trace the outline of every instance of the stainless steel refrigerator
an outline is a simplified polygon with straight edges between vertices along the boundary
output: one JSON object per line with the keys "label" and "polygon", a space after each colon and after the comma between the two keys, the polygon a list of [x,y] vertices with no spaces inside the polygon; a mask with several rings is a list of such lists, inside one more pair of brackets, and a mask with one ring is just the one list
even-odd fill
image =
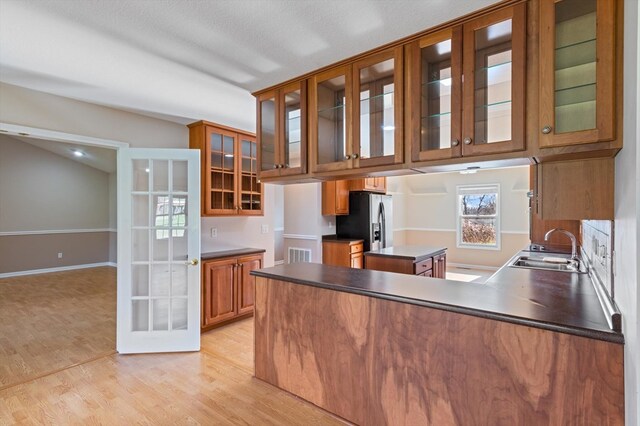
{"label": "stainless steel refrigerator", "polygon": [[364,251],[377,250],[382,248],[391,247],[393,244],[393,218],[392,197],[389,195],[384,195],[365,192],[351,192],[349,198],[349,215],[336,217],[336,233],[338,237],[364,239]]}

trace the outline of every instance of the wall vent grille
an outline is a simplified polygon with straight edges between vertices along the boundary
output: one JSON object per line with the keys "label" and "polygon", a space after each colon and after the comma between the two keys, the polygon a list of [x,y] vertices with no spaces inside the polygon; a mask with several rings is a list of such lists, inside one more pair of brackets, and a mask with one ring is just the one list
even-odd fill
{"label": "wall vent grille", "polygon": [[309,249],[298,248],[292,247],[288,247],[288,263],[311,263],[311,250]]}

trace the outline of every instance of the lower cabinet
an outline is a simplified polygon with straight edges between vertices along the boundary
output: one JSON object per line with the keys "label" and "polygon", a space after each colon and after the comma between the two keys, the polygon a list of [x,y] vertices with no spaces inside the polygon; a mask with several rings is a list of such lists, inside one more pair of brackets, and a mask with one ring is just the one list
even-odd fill
{"label": "lower cabinet", "polygon": [[389,256],[371,255],[366,255],[365,269],[393,272],[421,276],[446,279],[446,252],[427,257],[422,260]]}
{"label": "lower cabinet", "polygon": [[322,263],[327,265],[342,266],[360,269],[362,269],[364,265],[363,244],[363,240],[329,240],[322,243]]}
{"label": "lower cabinet", "polygon": [[255,296],[255,278],[250,275],[250,271],[262,268],[263,260],[263,254],[203,261],[202,266],[202,320],[201,327],[203,331],[216,326],[252,314]]}

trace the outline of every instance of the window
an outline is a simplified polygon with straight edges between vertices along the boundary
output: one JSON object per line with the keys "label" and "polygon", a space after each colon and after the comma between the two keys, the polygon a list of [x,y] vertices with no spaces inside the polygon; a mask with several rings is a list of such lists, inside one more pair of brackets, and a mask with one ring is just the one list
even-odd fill
{"label": "window", "polygon": [[500,249],[499,190],[499,185],[494,184],[490,185],[457,186],[457,246],[465,248],[477,248]]}
{"label": "window", "polygon": [[[169,196],[158,196],[156,201],[155,222],[156,227],[186,227],[186,197],[174,196],[172,202],[173,206],[171,208],[169,202]],[[156,239],[167,239],[169,236],[169,229],[156,229]],[[185,229],[172,229],[172,237],[184,237]],[[170,216],[170,209],[172,210]]]}

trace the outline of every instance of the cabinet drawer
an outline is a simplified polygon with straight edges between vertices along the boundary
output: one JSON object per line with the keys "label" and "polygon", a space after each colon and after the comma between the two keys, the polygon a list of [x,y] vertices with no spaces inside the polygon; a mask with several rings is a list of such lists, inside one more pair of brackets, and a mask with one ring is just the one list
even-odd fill
{"label": "cabinet drawer", "polygon": [[432,257],[427,259],[420,262],[416,262],[414,265],[416,275],[422,274],[424,272],[433,268],[433,261]]}
{"label": "cabinet drawer", "polygon": [[360,243],[356,244],[350,245],[350,254],[363,252],[363,243]]}

